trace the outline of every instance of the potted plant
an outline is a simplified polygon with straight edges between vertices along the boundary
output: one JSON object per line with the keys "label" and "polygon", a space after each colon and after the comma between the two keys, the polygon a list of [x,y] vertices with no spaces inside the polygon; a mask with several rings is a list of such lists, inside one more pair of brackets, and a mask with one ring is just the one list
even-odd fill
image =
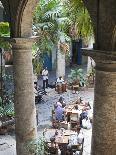
{"label": "potted plant", "polygon": [[85,80],[84,76],[83,69],[73,69],[75,70],[71,70],[71,72],[68,76],[68,82],[70,86],[73,85],[80,85],[78,86],[83,87],[85,84]]}
{"label": "potted plant", "polygon": [[91,69],[90,69],[87,75],[87,83],[88,87],[93,87],[94,86],[95,78],[95,69],[93,68]]}

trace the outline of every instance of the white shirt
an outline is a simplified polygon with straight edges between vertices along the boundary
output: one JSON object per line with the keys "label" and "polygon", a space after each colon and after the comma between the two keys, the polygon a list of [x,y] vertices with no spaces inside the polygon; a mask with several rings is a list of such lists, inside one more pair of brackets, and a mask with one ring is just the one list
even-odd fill
{"label": "white shirt", "polygon": [[34,87],[34,96],[38,96],[38,92]]}
{"label": "white shirt", "polygon": [[59,77],[57,80],[57,83],[61,83],[64,82],[63,78],[60,79]]}
{"label": "white shirt", "polygon": [[43,79],[44,80],[48,79],[48,70],[43,69],[45,70],[42,71]]}
{"label": "white shirt", "polygon": [[80,131],[79,135],[78,136],[78,143],[81,144],[82,144],[83,140],[84,137],[82,132]]}
{"label": "white shirt", "polygon": [[84,119],[83,118],[82,123],[83,128],[90,129],[91,128],[91,124],[89,118],[88,120]]}

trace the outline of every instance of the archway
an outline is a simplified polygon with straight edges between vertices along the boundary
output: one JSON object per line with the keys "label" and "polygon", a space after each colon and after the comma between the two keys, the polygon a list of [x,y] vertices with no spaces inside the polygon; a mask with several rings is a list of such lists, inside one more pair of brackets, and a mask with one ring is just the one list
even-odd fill
{"label": "archway", "polygon": [[116,47],[116,27],[115,25],[112,35],[112,51],[115,51]]}
{"label": "archway", "polygon": [[[96,1],[87,1],[83,0],[89,11],[95,27],[96,44],[93,48],[98,50],[90,53],[96,60],[97,64],[96,69],[97,71],[96,76],[95,107],[96,109],[95,114],[96,116],[94,120],[94,131],[93,150],[92,154],[106,155],[112,153],[112,155],[115,155],[116,150],[114,146],[116,145],[116,140],[115,142],[116,137],[115,130],[116,127],[115,122],[115,109],[114,111],[116,97],[115,93],[116,83],[115,78],[116,80],[116,69],[115,71],[116,63],[116,59],[115,54],[110,52],[116,48],[115,43],[115,39],[113,39],[114,43],[112,48],[112,32],[115,26],[115,18],[114,16],[116,12],[115,5],[115,0],[108,0],[104,2]],[[18,139],[17,142],[17,149],[18,155],[29,154],[24,152],[24,146],[23,148],[24,143],[31,138],[35,138],[36,130],[35,132],[36,124],[33,120],[35,117],[34,105],[33,100],[34,100],[33,95],[29,90],[33,90],[32,77],[31,51],[32,39],[28,39],[31,35],[30,30],[32,21],[32,17],[25,21],[27,12],[28,14],[28,7],[30,8],[29,13],[33,11],[33,7],[30,7],[28,4],[35,6],[36,2],[34,1],[18,0],[13,3],[13,1],[10,1],[10,13],[11,33],[11,37],[21,37],[13,40],[14,63],[15,79],[15,94],[16,98],[15,103],[15,107],[17,114],[16,119],[17,117],[16,124],[16,134]],[[2,1],[7,11],[9,11],[8,1]],[[28,128],[24,131],[21,129],[24,124]],[[29,110],[28,115],[27,114],[23,117],[25,111]],[[95,6],[100,6],[98,11]],[[109,20],[113,21],[109,25]],[[111,103],[111,107],[109,107],[109,103]],[[13,9],[14,5],[17,8]],[[105,15],[106,11],[108,16]],[[27,97],[28,96],[31,98],[27,99]],[[21,107],[23,107],[23,112],[21,108]],[[111,132],[109,134],[109,128]],[[100,140],[102,136],[102,141]],[[22,87],[19,85],[22,84]],[[24,77],[28,77],[27,79]],[[30,107],[32,108],[30,111]]]}
{"label": "archway", "polygon": [[[32,16],[33,7],[30,7],[32,3],[31,1],[26,1],[24,4],[22,0],[18,6],[17,16],[13,17],[15,19],[16,23],[11,22],[11,37],[17,37],[13,39],[12,40],[12,46],[14,59],[14,63],[15,91],[15,102],[16,122],[16,132],[17,150],[17,154],[19,155],[28,154],[25,149],[25,143],[31,139],[31,140],[35,138],[36,137],[35,114],[34,108],[35,108],[33,104],[33,93],[31,92],[33,85],[31,82],[32,78],[32,72],[31,67],[32,69],[31,58],[31,49],[33,41],[31,40],[32,39],[27,37],[31,37]],[[27,18],[28,10],[29,12],[29,18]]]}

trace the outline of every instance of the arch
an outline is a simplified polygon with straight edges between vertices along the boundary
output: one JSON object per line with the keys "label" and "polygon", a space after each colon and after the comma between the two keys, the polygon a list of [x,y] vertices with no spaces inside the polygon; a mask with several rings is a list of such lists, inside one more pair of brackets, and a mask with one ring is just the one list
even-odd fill
{"label": "arch", "polygon": [[97,49],[98,47],[98,40],[99,42],[98,37],[98,32],[99,18],[99,11],[98,13],[99,7],[99,0],[98,1],[94,0],[95,1],[91,0],[87,1],[86,0],[82,0],[89,13],[93,26],[94,35],[95,43],[95,47],[93,48]]}
{"label": "arch", "polygon": [[16,20],[17,21],[15,26],[16,30],[16,34],[14,34],[18,37],[27,37],[31,36],[32,32],[31,34],[32,30],[32,19],[34,8],[36,7],[37,1],[38,0],[21,0],[18,7],[17,11],[17,15]]}
{"label": "arch", "polygon": [[116,49],[116,25],[115,25],[112,35],[112,50],[115,51]]}

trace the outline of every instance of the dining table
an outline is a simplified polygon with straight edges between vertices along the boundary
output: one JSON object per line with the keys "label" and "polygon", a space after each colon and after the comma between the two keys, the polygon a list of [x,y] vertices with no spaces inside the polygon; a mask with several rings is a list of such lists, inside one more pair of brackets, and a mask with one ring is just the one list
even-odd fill
{"label": "dining table", "polygon": [[[70,130],[66,130],[62,129],[64,130],[52,129],[46,129],[43,134],[46,142],[49,143],[50,143],[50,139],[51,137],[55,137],[55,141],[54,142],[56,145],[57,146],[60,148],[61,152],[62,155],[66,155],[67,145],[69,144],[69,140],[71,135],[74,135],[75,137],[78,136],[78,133],[74,131]],[[57,135],[54,134],[57,132]]]}

